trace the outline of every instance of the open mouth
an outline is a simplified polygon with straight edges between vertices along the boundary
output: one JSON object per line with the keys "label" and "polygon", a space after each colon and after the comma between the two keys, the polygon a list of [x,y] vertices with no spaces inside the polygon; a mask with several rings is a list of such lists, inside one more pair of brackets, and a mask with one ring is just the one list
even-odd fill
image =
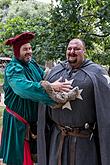
{"label": "open mouth", "polygon": [[77,57],[77,54],[69,54],[70,57]]}
{"label": "open mouth", "polygon": [[68,58],[68,62],[71,63],[76,63],[77,62],[77,58],[72,57],[74,56],[69,56]]}
{"label": "open mouth", "polygon": [[25,57],[31,57],[33,55],[29,54],[25,54]]}
{"label": "open mouth", "polygon": [[69,63],[73,63],[73,64],[77,62],[77,59],[73,60],[68,60]]}

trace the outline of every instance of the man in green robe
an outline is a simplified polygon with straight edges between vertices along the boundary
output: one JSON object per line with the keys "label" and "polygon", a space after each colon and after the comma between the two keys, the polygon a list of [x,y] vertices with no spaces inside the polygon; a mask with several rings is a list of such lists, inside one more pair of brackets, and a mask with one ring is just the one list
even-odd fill
{"label": "man in green robe", "polygon": [[[46,83],[42,83],[43,75],[44,77],[44,72],[32,58],[32,48],[30,44],[30,42],[34,37],[36,35],[30,32],[25,32],[21,34],[7,40],[5,43],[7,45],[13,46],[14,56],[12,60],[7,66],[5,70],[4,83],[5,100],[4,102],[6,106],[3,116],[3,127],[1,144],[0,151],[0,158],[2,158],[4,163],[8,165],[32,165],[33,163],[30,155],[30,146],[34,148],[31,145],[29,146],[29,137],[28,133],[32,132],[31,133],[31,140],[33,139],[35,140],[37,136],[32,131],[34,130],[30,130],[31,126],[33,129],[35,125],[35,127],[34,131],[37,130],[36,127],[38,116],[37,117],[38,103],[41,102],[51,106],[55,104],[55,103],[49,96],[46,92],[44,87],[42,85]],[[71,86],[69,82],[64,82],[62,83],[58,81],[55,82],[51,84],[53,89],[57,91],[61,90],[62,91],[69,91]],[[34,154],[36,154],[36,142],[34,142],[35,145]]]}

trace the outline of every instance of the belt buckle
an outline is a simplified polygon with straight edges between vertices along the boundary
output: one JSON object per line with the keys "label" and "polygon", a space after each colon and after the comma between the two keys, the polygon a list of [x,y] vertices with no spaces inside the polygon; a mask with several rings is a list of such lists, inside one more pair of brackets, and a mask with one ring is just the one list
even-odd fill
{"label": "belt buckle", "polygon": [[72,132],[79,133],[80,131],[80,129],[76,127],[66,126],[65,125],[65,130],[68,132]]}
{"label": "belt buckle", "polygon": [[68,131],[72,131],[73,129],[73,128],[69,126],[65,126],[65,130]]}
{"label": "belt buckle", "polygon": [[85,123],[84,126],[85,129],[89,129],[90,126],[89,123]]}

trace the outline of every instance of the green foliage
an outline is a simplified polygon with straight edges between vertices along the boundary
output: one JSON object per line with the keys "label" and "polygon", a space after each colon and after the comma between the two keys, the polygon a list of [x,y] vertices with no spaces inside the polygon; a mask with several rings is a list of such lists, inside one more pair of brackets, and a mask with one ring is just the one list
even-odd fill
{"label": "green foliage", "polygon": [[13,0],[11,6],[10,4],[9,10],[7,16],[7,18],[12,18],[17,17],[19,16],[24,18],[27,19],[39,17],[48,17],[49,15],[48,11],[49,9],[49,5],[45,3],[41,3],[41,2],[39,3],[38,1],[34,0],[20,1],[22,0],[16,1]]}
{"label": "green foliage", "polygon": [[1,42],[2,44],[0,46],[0,51],[3,55],[4,56],[8,56],[12,57],[13,53],[11,48],[7,46],[7,48],[4,44],[4,41],[9,38],[21,33],[21,32],[25,31],[26,23],[25,25],[25,20],[21,17],[16,17],[12,19],[6,19],[8,20],[4,23],[2,23],[0,24],[0,28],[1,34],[0,32]]}
{"label": "green foliage", "polygon": [[0,8],[4,9],[4,7],[9,6],[10,3],[11,5],[11,0],[0,0]]}
{"label": "green foliage", "polygon": [[25,26],[25,21],[22,17],[18,16],[19,17],[16,17],[12,19],[7,19],[7,20],[3,27],[3,30],[5,33],[4,32],[5,36],[3,37],[8,38],[14,36],[17,34],[18,34],[22,31],[24,31],[26,24]]}
{"label": "green foliage", "polygon": [[[4,76],[2,72],[0,72],[0,79],[2,79],[4,78]],[[1,81],[2,81],[3,80],[1,80]]]}
{"label": "green foliage", "polygon": [[51,32],[48,27],[49,27],[49,20],[45,18],[41,18],[25,19],[24,18],[19,16],[11,19],[7,19],[6,23],[2,23],[0,27],[0,31],[2,31],[1,36],[2,40],[1,41],[2,45],[1,43],[0,51],[6,56],[8,56],[12,57],[13,53],[11,48],[7,46],[3,45],[3,42],[8,38],[12,37],[25,31],[30,31],[35,33],[36,34],[35,38],[32,43],[33,49],[33,54],[35,59],[42,64],[44,64],[47,58],[46,54],[48,53],[47,46],[48,42],[47,38],[48,38]]}
{"label": "green foliage", "polygon": [[[110,33],[110,2],[105,0],[100,1],[98,0],[62,0],[58,1],[59,5],[53,7],[52,4],[50,12],[48,12],[50,6],[42,3],[39,3],[35,0],[20,1],[14,0],[3,0],[9,3],[3,3],[0,12],[0,17],[2,21],[0,23],[0,54],[11,57],[13,55],[12,48],[4,46],[4,42],[7,38],[12,37],[25,31],[31,31],[36,34],[35,38],[32,43],[33,49],[33,53],[34,57],[39,63],[44,64],[47,59],[51,60],[61,59],[61,60],[65,59],[66,46],[71,39],[76,37],[81,38],[85,41],[87,50],[87,56],[96,62],[103,64],[110,64],[110,50],[110,37],[109,39]],[[8,6],[6,7],[4,11],[4,6]]]}
{"label": "green foliage", "polygon": [[[52,17],[51,18],[51,27],[52,25],[51,31],[52,29],[51,36],[51,45],[52,51],[55,57],[63,59],[65,58],[65,52],[66,48],[65,45],[67,45],[68,41],[73,38],[81,38],[85,41],[88,55],[88,57],[94,60],[95,61],[102,63],[110,63],[110,59],[108,57],[109,51],[107,47],[110,43],[109,38],[108,40],[110,33],[110,2],[106,1],[86,0],[61,0],[59,5],[54,8],[51,12]],[[106,50],[105,48],[106,45]],[[52,53],[51,56],[52,58]]]}
{"label": "green foliage", "polygon": [[12,37],[25,31],[30,31],[36,33],[36,37],[32,44],[33,46],[34,58],[36,59],[37,57],[38,62],[45,64],[45,47],[43,43],[47,36],[48,30],[46,26],[48,26],[49,15],[50,15],[48,11],[50,7],[50,5],[46,3],[42,3],[35,0],[29,1],[31,0],[23,1],[19,0],[19,1],[12,0],[11,5],[8,6],[6,14],[3,16],[2,21],[0,24],[0,54],[3,56],[8,56],[12,57],[13,55],[12,49],[9,47],[4,45],[4,41],[8,38]]}

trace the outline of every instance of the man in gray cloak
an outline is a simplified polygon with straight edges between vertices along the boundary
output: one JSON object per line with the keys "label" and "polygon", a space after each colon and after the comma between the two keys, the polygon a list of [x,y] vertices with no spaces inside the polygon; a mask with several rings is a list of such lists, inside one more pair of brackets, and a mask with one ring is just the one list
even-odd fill
{"label": "man in gray cloak", "polygon": [[74,39],[69,42],[67,49],[66,56],[67,60],[58,64],[57,66],[53,68],[47,78],[48,82],[53,82],[61,77],[62,77],[62,82],[67,81],[71,81],[71,84],[73,87],[78,86],[80,90],[80,96],[76,99],[68,102],[60,108],[51,109],[41,104],[39,108],[38,131],[38,165],[100,165],[110,165],[110,103],[110,78],[105,70],[100,66],[85,58],[85,45],[83,41],[79,39]]}

